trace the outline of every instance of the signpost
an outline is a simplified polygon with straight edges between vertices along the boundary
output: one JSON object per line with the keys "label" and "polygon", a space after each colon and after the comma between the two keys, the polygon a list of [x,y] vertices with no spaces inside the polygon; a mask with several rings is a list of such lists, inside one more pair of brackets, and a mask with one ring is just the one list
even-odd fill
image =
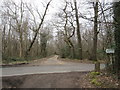
{"label": "signpost", "polygon": [[109,54],[114,54],[115,52],[115,50],[113,49],[106,49],[106,53]]}
{"label": "signpost", "polygon": [[[106,53],[108,57],[107,64],[106,65],[107,69],[110,69],[109,67],[111,63],[112,66],[113,64],[114,64],[114,56],[115,50],[113,49],[106,49]],[[112,68],[111,68],[113,71],[114,69],[113,65]]]}

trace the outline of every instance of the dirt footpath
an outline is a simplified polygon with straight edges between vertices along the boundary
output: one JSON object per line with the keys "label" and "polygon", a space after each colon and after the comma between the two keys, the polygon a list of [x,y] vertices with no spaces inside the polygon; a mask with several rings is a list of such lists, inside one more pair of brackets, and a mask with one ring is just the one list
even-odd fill
{"label": "dirt footpath", "polygon": [[9,77],[3,77],[2,80],[3,88],[81,88],[82,86],[83,80],[83,76],[87,74],[87,72],[71,72],[69,73],[62,73],[50,74],[30,75],[19,76]]}

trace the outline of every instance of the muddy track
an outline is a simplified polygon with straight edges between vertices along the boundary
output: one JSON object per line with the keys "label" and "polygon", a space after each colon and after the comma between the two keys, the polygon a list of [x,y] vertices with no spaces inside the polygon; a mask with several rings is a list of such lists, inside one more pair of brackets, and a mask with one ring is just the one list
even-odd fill
{"label": "muddy track", "polygon": [[60,73],[48,74],[44,74],[28,75],[19,76],[9,77],[3,77],[2,80],[3,88],[80,88],[82,87],[80,83],[82,83],[83,79],[82,77],[89,72],[71,72],[69,73]]}

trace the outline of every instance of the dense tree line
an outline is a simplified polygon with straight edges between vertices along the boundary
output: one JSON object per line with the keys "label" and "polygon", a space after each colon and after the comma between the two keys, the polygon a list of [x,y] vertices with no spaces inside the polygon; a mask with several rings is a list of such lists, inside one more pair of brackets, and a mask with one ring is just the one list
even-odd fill
{"label": "dense tree line", "polygon": [[[85,3],[81,5],[77,4],[78,2],[79,1],[71,1],[65,1],[63,5],[65,6],[59,10],[61,11],[56,14],[56,18],[58,18],[58,20],[54,21],[54,23],[53,24],[58,31],[58,40],[57,44],[59,48],[59,53],[61,53],[61,56],[66,57],[72,57],[81,59],[81,58],[85,59],[83,58],[94,60],[101,59],[105,59],[106,57],[105,49],[110,48],[114,48],[114,37],[113,22],[112,15],[113,17],[112,3],[96,2],[91,2]],[[80,8],[78,10],[78,6],[82,5],[81,6],[84,5],[86,11],[83,12]],[[62,45],[60,48],[59,43],[62,43],[60,42],[65,40],[63,48]],[[110,14],[107,13],[109,12]],[[79,32],[78,30],[79,28]],[[85,23],[82,23],[83,22]],[[61,40],[62,39],[64,40]]]}

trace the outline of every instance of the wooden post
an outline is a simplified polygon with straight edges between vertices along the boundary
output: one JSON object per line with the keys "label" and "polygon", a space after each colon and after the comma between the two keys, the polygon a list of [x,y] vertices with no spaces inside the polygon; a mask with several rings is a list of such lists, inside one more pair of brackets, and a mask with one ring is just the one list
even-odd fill
{"label": "wooden post", "polygon": [[98,61],[96,62],[95,63],[95,72],[100,72],[100,62]]}
{"label": "wooden post", "polygon": [[108,72],[110,69],[109,64],[110,66],[110,56],[107,52],[107,58],[106,63],[106,67],[105,67]]}

